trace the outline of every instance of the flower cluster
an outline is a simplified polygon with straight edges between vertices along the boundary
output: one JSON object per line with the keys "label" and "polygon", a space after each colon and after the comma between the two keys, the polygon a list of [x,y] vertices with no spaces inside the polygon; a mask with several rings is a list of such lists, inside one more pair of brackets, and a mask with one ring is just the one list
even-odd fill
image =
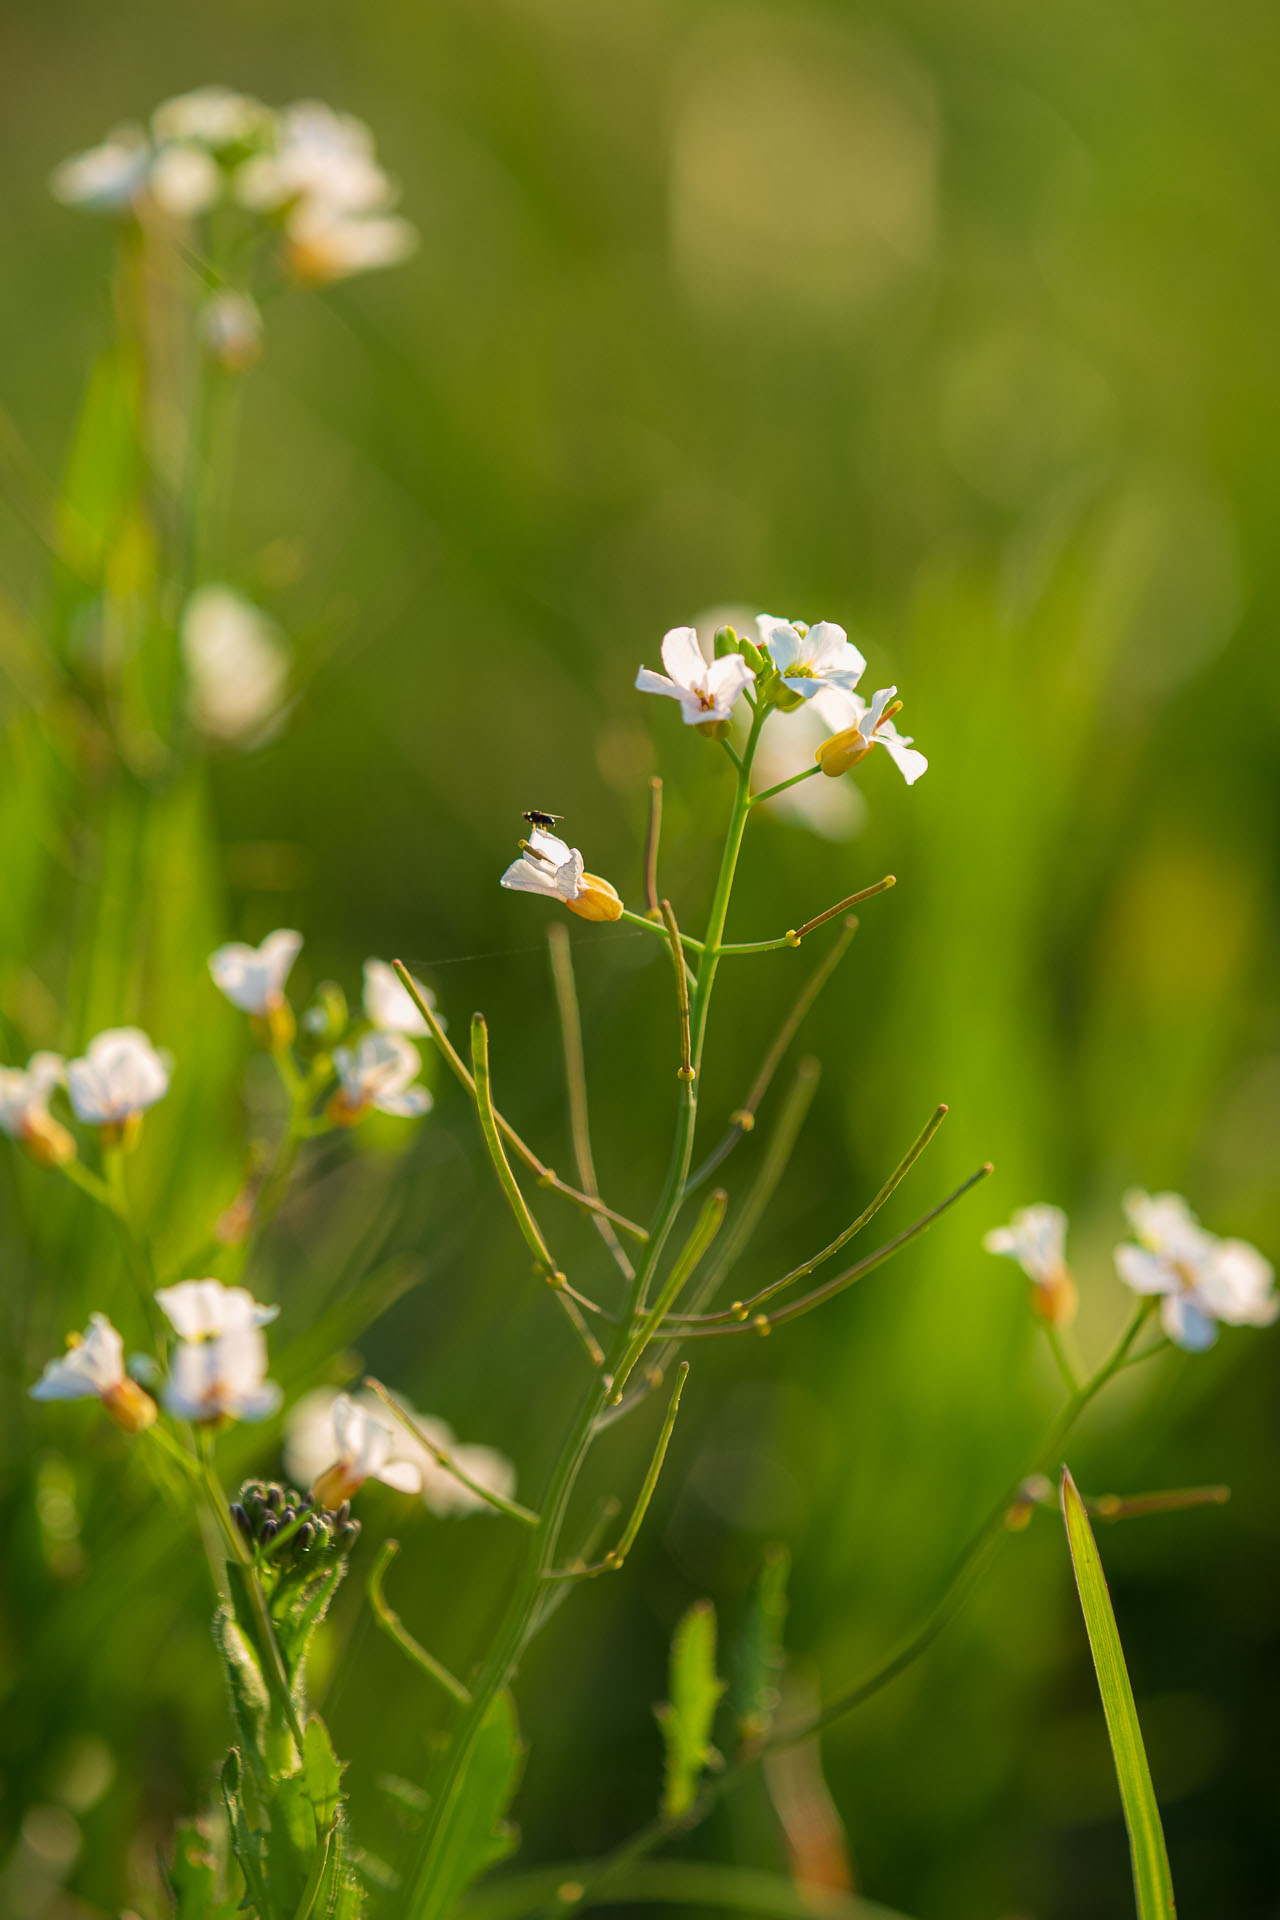
{"label": "flower cluster", "polygon": [[72,1114],[79,1122],[97,1129],[105,1145],[131,1145],[136,1141],[143,1113],[168,1093],[171,1057],[155,1048],[142,1030],[133,1027],[104,1030],[89,1043],[83,1055],[68,1062],[53,1052],[34,1053],[25,1069],[0,1067],[0,1130],[19,1142],[40,1165],[65,1166],[78,1155],[74,1135],[49,1111],[55,1095],[64,1087]]}
{"label": "flower cluster", "polygon": [[[288,275],[302,284],[322,285],[403,260],[413,251],[418,236],[411,224],[395,213],[396,186],[378,163],[372,133],[360,120],[308,99],[275,111],[249,95],[211,85],[165,101],[153,111],[148,128],[134,123],[116,128],[97,146],[61,162],[50,179],[51,191],[64,203],[129,219],[190,224],[223,207],[236,210],[247,220],[265,222],[277,238],[281,264]],[[242,294],[212,305],[205,325],[206,343],[223,346],[231,360],[254,352],[252,309]]]}
{"label": "flower cluster", "polygon": [[[1135,1238],[1116,1246],[1114,1257],[1118,1276],[1137,1294],[1159,1300],[1160,1319],[1167,1339],[1187,1351],[1201,1351],[1215,1343],[1219,1325],[1270,1325],[1280,1314],[1273,1267],[1254,1247],[1241,1240],[1220,1238],[1204,1228],[1180,1195],[1130,1190],[1122,1201]],[[1049,1325],[1062,1326],[1074,1316],[1078,1291],[1065,1259],[1067,1216],[1057,1207],[1038,1204],[1015,1213],[1010,1225],[990,1231],[983,1242],[988,1251],[1015,1259],[1033,1282],[1035,1309]]]}

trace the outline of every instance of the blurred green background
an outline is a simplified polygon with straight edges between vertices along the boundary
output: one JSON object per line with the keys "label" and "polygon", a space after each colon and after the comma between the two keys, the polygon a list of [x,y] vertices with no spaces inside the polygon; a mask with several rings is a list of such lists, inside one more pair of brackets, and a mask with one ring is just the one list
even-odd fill
{"label": "blurred green background", "polygon": [[[1210,1226],[1277,1248],[1277,546],[1274,534],[1280,17],[1262,5],[817,5],[499,0],[100,8],[51,3],[10,10],[0,77],[3,464],[11,496],[56,492],[91,361],[109,335],[110,230],[47,197],[50,166],[171,92],[217,79],[280,102],[313,93],[370,121],[423,242],[407,267],[270,308],[266,359],[248,379],[237,482],[213,571],[268,605],[297,649],[299,701],[277,740],[155,789],[106,771],[40,663],[66,593],[20,513],[1,520],[0,1051],[8,1062],[137,1019],[178,1061],[135,1168],[173,1258],[235,1191],[241,1103],[266,1099],[242,1027],[203,971],[218,940],[303,928],[298,990],[396,952],[434,987],[455,1029],[488,1012],[500,1101],[558,1167],[569,1165],[540,905],[497,890],[525,805],[561,810],[589,864],[637,902],[648,775],[667,779],[664,877],[686,926],[705,911],[727,797],[723,759],[630,684],[667,627],[726,603],[843,622],[902,694],[931,772],[909,793],[880,755],[863,767],[867,827],[838,847],[776,819],[753,829],[732,930],[764,938],[893,869],[805,1037],[826,1072],[799,1154],[740,1281],[761,1283],[844,1225],[940,1098],[953,1117],[885,1221],[895,1229],[989,1155],[998,1173],[918,1247],[824,1313],[767,1342],[701,1346],[658,1502],[626,1577],[575,1595],[525,1668],[519,1698],[532,1753],[517,1811],[531,1862],[607,1848],[653,1809],[666,1639],[691,1598],[711,1595],[730,1635],[766,1542],[795,1552],[791,1641],[805,1685],[837,1692],[926,1608],[964,1539],[1044,1429],[1056,1392],[1014,1269],[981,1253],[981,1232],[1034,1199],[1070,1209],[1084,1346],[1100,1354],[1127,1310],[1109,1260],[1127,1184],[1184,1190]],[[18,1919],[159,1911],[154,1860],[174,1817],[208,1793],[228,1731],[207,1631],[208,1576],[117,1434],[89,1410],[29,1408],[25,1383],[95,1304],[140,1338],[117,1250],[81,1196],[7,1152],[0,1170],[6,1380],[0,1422],[3,1900]],[[1232,1505],[1101,1533],[1185,1913],[1243,1920],[1280,1913],[1275,1726],[1280,1697],[1277,1337],[1230,1330],[1208,1356],[1166,1359],[1114,1388],[1069,1449],[1087,1491],[1229,1481]],[[1060,1530],[1041,1516],[925,1662],[824,1741],[826,1773],[865,1890],[920,1920],[1107,1919],[1132,1912],[1124,1831]],[[284,1308],[273,1343],[293,1387],[325,1378],[325,1358],[288,1343],[393,1257],[423,1279],[357,1340],[365,1361],[460,1432],[511,1452],[534,1498],[580,1361],[492,1200],[469,1111],[441,1085],[430,1121],[321,1148],[249,1282]],[[574,923],[603,1190],[629,1212],[653,1205],[669,1143],[669,966],[656,942]],[[378,1775],[411,1772],[437,1714],[368,1625],[354,1578],[330,1640],[326,1707],[369,1845],[384,1845]],[[366,1531],[405,1539],[392,1596],[415,1633],[464,1667],[512,1565],[501,1523],[420,1521],[370,1495]],[[724,979],[705,1080],[708,1123],[740,1100],[801,963],[782,952]],[[762,1785],[748,1784],[689,1850],[776,1866],[786,1855]],[[632,1486],[650,1436],[638,1420],[603,1447],[593,1483]],[[569,1271],[598,1277],[599,1242],[544,1208]],[[273,1436],[239,1436],[245,1464],[270,1465]]]}

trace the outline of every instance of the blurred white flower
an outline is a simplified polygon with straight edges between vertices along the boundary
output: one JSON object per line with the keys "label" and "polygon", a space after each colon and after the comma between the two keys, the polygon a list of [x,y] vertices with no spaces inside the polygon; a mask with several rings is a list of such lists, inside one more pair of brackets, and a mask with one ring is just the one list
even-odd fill
{"label": "blurred white flower", "polygon": [[257,949],[239,941],[223,945],[208,958],[209,970],[215,984],[233,1006],[251,1015],[266,1018],[284,1004],[286,980],[303,942],[303,934],[291,929],[279,929],[266,936]]}
{"label": "blurred white flower", "polygon": [[715,724],[727,720],[738,697],[755,679],[754,671],[739,654],[729,654],[708,664],[699,644],[695,627],[681,627],[667,631],[660,648],[666,672],[665,676],[642,666],[635,682],[636,689],[679,699],[685,724],[693,725]]}
{"label": "blurred white flower", "polygon": [[[487,1511],[486,1503],[445,1469],[434,1456],[398,1422],[393,1423],[384,1406],[371,1395],[360,1394],[350,1404],[387,1424],[392,1437],[387,1463],[408,1466],[417,1474],[424,1504],[440,1517]],[[318,1389],[302,1397],[291,1410],[286,1421],[284,1452],[286,1469],[291,1480],[301,1487],[312,1487],[335,1458],[334,1407],[343,1396],[331,1389]],[[434,1416],[418,1414],[407,1402],[397,1402],[438,1449],[447,1454],[474,1483],[504,1498],[513,1498],[517,1486],[514,1465],[500,1452],[484,1445],[457,1444],[451,1426]]]}
{"label": "blurred white flower", "polygon": [[399,1032],[372,1031],[362,1036],[354,1048],[339,1047],[334,1050],[333,1063],[339,1079],[339,1090],[327,1107],[330,1119],[341,1125],[355,1125],[370,1108],[395,1117],[418,1117],[431,1110],[432,1098],[426,1088],[413,1084],[421,1069],[421,1057],[411,1041]]}
{"label": "blurred white flower", "polygon": [[136,1028],[106,1029],[90,1042],[83,1057],[70,1062],[67,1070],[69,1094],[74,1113],[84,1123],[97,1126],[119,1126],[159,1101],[168,1091],[171,1068],[170,1056],[155,1049],[145,1033]]}
{"label": "blurred white flower", "polygon": [[[430,1031],[427,1023],[392,967],[380,959],[367,958],[363,970],[363,1004],[367,1018],[377,1029],[421,1037]],[[436,1004],[434,993],[414,977],[414,984],[425,1003],[435,1012]],[[446,1024],[437,1014],[441,1027]]]}
{"label": "blurred white flower", "polygon": [[209,1422],[228,1417],[254,1421],[269,1418],[279,1406],[282,1397],[279,1386],[265,1378],[268,1363],[266,1343],[259,1326],[242,1325],[208,1338],[178,1341],[170,1356],[170,1372],[163,1396],[166,1407],[174,1416],[195,1422]]}
{"label": "blurred white flower", "polygon": [[188,141],[177,141],[162,146],[151,161],[147,181],[150,197],[161,210],[177,219],[195,218],[210,210],[222,196],[224,179],[217,162],[205,148]]}
{"label": "blurred white flower", "polygon": [[354,215],[326,205],[305,203],[286,220],[284,263],[292,277],[305,285],[324,286],[362,273],[401,263],[413,254],[418,244],[417,230],[401,216]]}
{"label": "blurred white flower", "polygon": [[262,318],[257,304],[247,293],[231,288],[223,288],[213,293],[200,310],[198,320],[201,342],[210,359],[225,371],[241,374],[257,363],[261,356],[263,333]]}
{"label": "blurred white flower", "polygon": [[988,1252],[1015,1260],[1034,1284],[1034,1308],[1042,1319],[1054,1326],[1065,1325],[1074,1317],[1078,1302],[1077,1286],[1064,1258],[1068,1218],[1061,1208],[1048,1204],[1038,1204],[1015,1212],[1009,1225],[988,1231],[982,1244]]}
{"label": "blurred white flower", "polygon": [[760,639],[787,688],[808,701],[825,685],[852,693],[867,665],[861,652],[849,642],[845,630],[833,622],[820,622],[810,626],[761,614],[756,621]]}
{"label": "blurred white flower", "polygon": [[276,118],[277,139],[273,150],[246,161],[234,174],[234,191],[241,204],[254,211],[272,211],[307,201],[340,213],[368,213],[391,205],[396,194],[392,183],[376,161],[373,133],[358,117],[339,114],[321,101],[301,101],[281,110]]}
{"label": "blurred white flower", "polygon": [[1161,1295],[1160,1318],[1168,1338],[1187,1351],[1200,1351],[1215,1343],[1218,1322],[1234,1325],[1269,1325],[1280,1315],[1280,1298],[1274,1291],[1274,1268],[1254,1247],[1238,1239],[1221,1239],[1203,1228],[1182,1197],[1168,1192],[1151,1197],[1138,1189],[1124,1195],[1124,1206],[1139,1244],[1123,1243],[1115,1249],[1115,1262],[1120,1278],[1138,1294]]}
{"label": "blurred white flower", "polygon": [[405,1457],[395,1457],[396,1427],[388,1415],[340,1393],[333,1399],[329,1415],[329,1463],[310,1483],[317,1502],[332,1510],[353,1497],[368,1479],[375,1478],[398,1491],[416,1496],[422,1492],[422,1473],[416,1464]]}
{"label": "blurred white flower", "polygon": [[49,179],[50,192],[63,204],[82,207],[93,212],[122,213],[131,210],[146,187],[152,152],[142,128],[127,124],[113,130],[99,146],[77,154],[60,163]]}
{"label": "blurred white flower", "polygon": [[85,1336],[71,1335],[66,1356],[48,1362],[39,1381],[30,1389],[31,1397],[42,1402],[97,1397],[114,1420],[127,1432],[140,1432],[157,1418],[155,1403],[125,1372],[122,1337],[107,1318],[97,1311],[91,1315]]}
{"label": "blurred white flower", "polygon": [[155,108],[151,118],[152,131],[157,142],[186,141],[201,143],[216,154],[233,147],[248,145],[266,134],[272,128],[273,116],[269,108],[253,97],[223,86],[207,85],[167,99]]}
{"label": "blurred white flower", "polygon": [[892,717],[902,704],[896,701],[896,686],[877,690],[869,704],[856,694],[849,695],[856,709],[854,721],[819,748],[816,756],[823,773],[832,777],[838,777],[862,760],[875,746],[882,746],[892,759],[908,785],[912,785],[928,768],[927,758],[913,747],[911,738],[898,734]]}
{"label": "blurred white flower", "polygon": [[156,1300],[181,1340],[195,1342],[216,1338],[226,1333],[268,1324],[278,1316],[278,1306],[260,1304],[244,1287],[227,1285],[214,1278],[187,1280],[156,1292]]}
{"label": "blurred white flower", "polygon": [[621,917],[622,902],[609,882],[584,871],[583,858],[578,849],[570,849],[564,841],[540,828],[533,828],[527,841],[521,842],[522,854],[501,876],[500,885],[506,889],[531,893],[558,900],[581,917],[594,921],[612,921]]}
{"label": "blurred white flower", "polygon": [[188,679],[188,710],[195,727],[214,739],[251,745],[266,738],[284,702],[288,678],[288,651],[275,623],[236,591],[222,584],[207,584],[197,589],[186,602],[181,625],[181,642]]}
{"label": "blurred white flower", "polygon": [[25,1069],[0,1067],[0,1131],[19,1141],[38,1162],[49,1165],[63,1165],[75,1156],[75,1143],[65,1128],[49,1114],[48,1103],[55,1088],[66,1079],[65,1064],[61,1056],[48,1052],[36,1052]]}
{"label": "blurred white flower", "polygon": [[[758,793],[813,767],[820,746],[834,733],[848,726],[854,719],[853,697],[833,687],[823,686],[795,712],[769,719],[760,735],[753,765],[753,786]],[[867,806],[860,790],[854,783],[828,780],[813,776],[761,803],[770,811],[833,841],[850,839],[863,829]]]}

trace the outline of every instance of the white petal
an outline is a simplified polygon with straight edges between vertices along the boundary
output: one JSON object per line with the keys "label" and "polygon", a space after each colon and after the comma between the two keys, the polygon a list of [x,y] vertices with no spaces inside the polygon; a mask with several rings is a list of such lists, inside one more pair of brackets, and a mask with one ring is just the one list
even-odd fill
{"label": "white petal", "polygon": [[[409,1035],[424,1035],[430,1031],[427,1022],[392,968],[381,959],[371,958],[364,963],[363,1005],[367,1016],[376,1027]],[[432,992],[415,978],[414,984],[424,1002],[434,1010],[435,1002]]]}
{"label": "white petal", "polygon": [[687,690],[676,685],[665,676],[643,666],[639,671],[635,683],[635,689],[684,700]]}
{"label": "white petal", "polygon": [[906,783],[910,786],[928,769],[928,759],[898,735],[889,723],[881,726],[875,736],[875,743],[883,747],[900,771]]}
{"label": "white petal", "polygon": [[379,1095],[372,1103],[378,1111],[393,1117],[418,1118],[431,1110],[433,1103],[432,1097],[427,1089],[420,1087],[411,1087],[402,1092]]}
{"label": "white petal", "polygon": [[1169,1293],[1161,1302],[1160,1315],[1165,1332],[1174,1343],[1188,1352],[1203,1351],[1214,1344],[1218,1336],[1217,1326],[1214,1320],[1199,1310],[1185,1293]]}
{"label": "white petal", "polygon": [[1175,1293],[1180,1290],[1179,1277],[1161,1256],[1131,1243],[1122,1243],[1114,1249],[1115,1265],[1120,1278],[1137,1293],[1147,1295]]}
{"label": "white petal", "polygon": [[286,1422],[283,1447],[285,1468],[289,1479],[299,1487],[310,1487],[324,1469],[333,1463],[335,1455],[334,1408],[340,1396],[332,1388],[317,1388],[303,1395],[291,1408]]}
{"label": "white petal", "polygon": [[181,1339],[195,1341],[212,1338],[243,1328],[265,1325],[277,1317],[280,1308],[259,1304],[245,1288],[225,1285],[217,1279],[192,1279],[158,1291],[155,1299]]}
{"label": "white petal", "polygon": [[401,1459],[392,1459],[384,1462],[376,1471],[375,1477],[385,1484],[398,1491],[415,1496],[422,1492],[422,1469],[412,1462]]}
{"label": "white petal", "polygon": [[673,682],[686,688],[699,686],[707,670],[707,663],[701,649],[695,627],[686,626],[668,630],[661,643],[661,656],[665,667]]}
{"label": "white petal", "polygon": [[706,673],[706,689],[725,714],[739,696],[755,679],[755,671],[741,655],[729,654],[714,662]]}
{"label": "white petal", "polygon": [[1198,1279],[1196,1298],[1218,1319],[1233,1325],[1270,1325],[1280,1314],[1280,1296],[1274,1292],[1274,1268],[1257,1250],[1243,1240],[1223,1240],[1216,1244],[1207,1270]]}
{"label": "white petal", "polygon": [[803,642],[801,636],[790,622],[766,615],[760,615],[756,622],[761,644],[767,648],[772,662],[782,675],[800,662],[803,656]]}
{"label": "white petal", "polygon": [[502,888],[548,897],[559,898],[555,871],[522,855],[503,872],[499,883]]}
{"label": "white petal", "polygon": [[849,691],[865,670],[866,662],[860,651],[849,641],[846,631],[836,623],[823,621],[810,627],[806,637],[807,659],[813,670]]}

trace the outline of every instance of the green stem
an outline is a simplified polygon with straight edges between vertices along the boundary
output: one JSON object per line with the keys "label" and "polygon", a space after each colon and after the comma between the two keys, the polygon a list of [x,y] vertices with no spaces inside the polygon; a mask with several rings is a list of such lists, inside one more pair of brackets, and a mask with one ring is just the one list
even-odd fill
{"label": "green stem", "polygon": [[[668,937],[661,917],[656,920],[636,913],[624,907],[620,915],[621,919],[663,939]],[[682,946],[688,951],[698,953],[703,951],[703,942],[683,933],[680,937]]]}
{"label": "green stem", "polygon": [[815,765],[772,786],[752,796],[751,805],[757,805],[792,787],[821,773],[821,766]]}
{"label": "green stem", "polygon": [[382,1585],[386,1571],[399,1548],[398,1541],[389,1538],[383,1544],[368,1578],[367,1593],[370,1606],[379,1625],[413,1663],[461,1705],[469,1705],[472,1697],[465,1686],[424,1648],[404,1626],[398,1614],[388,1605],[383,1594]]}

